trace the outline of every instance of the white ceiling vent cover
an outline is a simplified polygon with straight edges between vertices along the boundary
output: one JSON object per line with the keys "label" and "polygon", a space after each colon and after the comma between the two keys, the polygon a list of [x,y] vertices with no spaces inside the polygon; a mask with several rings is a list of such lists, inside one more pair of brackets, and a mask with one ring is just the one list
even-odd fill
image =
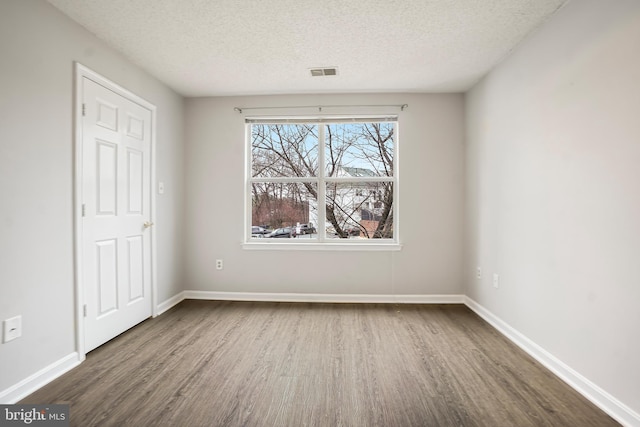
{"label": "white ceiling vent cover", "polygon": [[337,71],[337,67],[323,67],[321,68],[311,68],[310,71],[312,77],[327,76],[335,76],[338,74]]}

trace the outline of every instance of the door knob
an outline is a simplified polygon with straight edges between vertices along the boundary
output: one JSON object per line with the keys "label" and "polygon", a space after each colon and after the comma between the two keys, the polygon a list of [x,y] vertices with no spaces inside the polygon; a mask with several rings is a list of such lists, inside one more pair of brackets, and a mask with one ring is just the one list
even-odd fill
{"label": "door knob", "polygon": [[148,228],[149,228],[154,225],[154,223],[149,221],[146,221],[143,225],[145,229]]}

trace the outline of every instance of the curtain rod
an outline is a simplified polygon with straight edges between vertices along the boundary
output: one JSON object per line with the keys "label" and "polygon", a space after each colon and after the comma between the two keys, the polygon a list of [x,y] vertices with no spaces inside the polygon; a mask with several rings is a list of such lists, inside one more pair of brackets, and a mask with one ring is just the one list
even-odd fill
{"label": "curtain rod", "polygon": [[394,107],[398,108],[403,112],[408,106],[408,104],[385,105],[383,104],[381,105],[326,105],[304,106],[286,106],[264,107],[234,107],[233,110],[241,113],[246,110],[269,109],[295,109],[312,108],[317,109],[321,113],[323,108],[351,108],[374,107]]}

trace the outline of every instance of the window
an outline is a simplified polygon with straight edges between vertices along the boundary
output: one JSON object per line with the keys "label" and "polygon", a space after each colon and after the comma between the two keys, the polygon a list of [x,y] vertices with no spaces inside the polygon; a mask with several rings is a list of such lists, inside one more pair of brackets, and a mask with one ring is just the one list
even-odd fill
{"label": "window", "polygon": [[247,241],[265,243],[275,241],[291,243],[365,243],[370,244],[397,243],[397,122],[397,117],[341,119],[322,118],[310,119],[283,119],[247,118],[247,231],[258,227],[275,232],[265,234],[247,233]]}

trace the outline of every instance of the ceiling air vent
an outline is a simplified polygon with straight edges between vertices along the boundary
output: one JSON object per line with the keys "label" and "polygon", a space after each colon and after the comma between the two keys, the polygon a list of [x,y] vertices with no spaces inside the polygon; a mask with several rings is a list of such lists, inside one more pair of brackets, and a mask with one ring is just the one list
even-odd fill
{"label": "ceiling air vent", "polygon": [[335,67],[329,67],[325,68],[314,68],[310,69],[310,72],[312,77],[326,76],[333,76],[337,75],[337,68]]}

